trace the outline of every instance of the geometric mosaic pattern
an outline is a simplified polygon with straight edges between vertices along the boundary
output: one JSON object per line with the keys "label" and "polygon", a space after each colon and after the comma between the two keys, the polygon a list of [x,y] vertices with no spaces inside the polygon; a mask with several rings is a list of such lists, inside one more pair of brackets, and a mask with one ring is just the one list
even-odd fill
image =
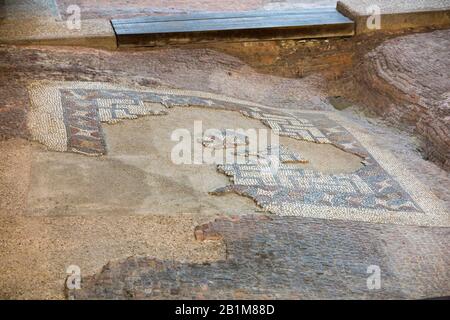
{"label": "geometric mosaic pattern", "polygon": [[314,171],[301,169],[292,165],[280,164],[277,170],[271,170],[271,166],[263,166],[256,164],[232,164],[228,165],[219,165],[219,170],[232,178],[233,185],[213,191],[217,194],[233,191],[253,198],[262,208],[272,212],[284,211],[293,215],[301,215],[302,204],[314,204],[319,211],[321,206],[367,209],[375,209],[408,212],[421,212],[421,210],[406,193],[402,192],[401,188],[397,188],[394,181],[386,176],[382,183],[371,183],[371,180],[364,179],[358,174],[339,174],[329,175]]}
{"label": "geometric mosaic pattern", "polygon": [[[355,153],[366,155],[364,167],[352,174],[337,174],[329,175],[309,170],[302,169],[297,166],[281,164],[277,170],[271,170],[267,167],[256,164],[239,164],[219,165],[218,170],[232,178],[233,185],[214,191],[214,195],[223,192],[234,192],[251,197],[266,211],[295,215],[300,215],[304,205],[311,204],[317,206],[317,210],[321,210],[321,207],[335,207],[365,209],[372,209],[407,212],[423,212],[420,208],[392,177],[388,175],[357,140],[344,128],[323,115],[309,114],[302,114],[303,123],[308,123],[310,128],[320,127],[325,133],[323,138],[327,141],[334,141],[343,148]],[[266,114],[266,119],[271,116]],[[290,116],[285,116],[286,120]]]}
{"label": "geometric mosaic pattern", "polygon": [[267,159],[274,155],[277,155],[278,157],[279,162],[286,163],[308,163],[308,160],[306,159],[296,152],[291,150],[288,148],[282,145],[276,145],[270,144],[266,150],[262,150],[256,155],[260,158]]}
{"label": "geometric mosaic pattern", "polygon": [[[97,156],[107,153],[101,122],[114,123],[123,119],[132,119],[145,115],[164,115],[173,106],[193,106],[238,111],[247,116],[260,120],[281,135],[317,143],[329,143],[345,151],[361,156],[364,167],[351,174],[328,175],[283,163],[276,170],[260,161],[253,163],[219,165],[217,169],[230,177],[233,184],[211,192],[218,195],[231,191],[252,198],[263,210],[282,216],[290,215],[331,219],[341,219],[402,224],[450,226],[450,219],[444,205],[431,193],[389,153],[376,147],[367,134],[335,112],[286,110],[205,92],[152,88],[129,88],[110,84],[90,82],[39,82],[30,86],[31,109],[29,113],[28,124],[32,136],[51,150]],[[301,162],[306,160],[279,145],[280,162]],[[201,141],[213,148],[217,142],[226,148],[228,141]],[[258,157],[262,158],[272,150],[266,152],[260,149]],[[241,142],[247,144],[245,137]]]}
{"label": "geometric mosaic pattern", "polygon": [[317,192],[321,191],[331,193],[355,193],[365,195],[374,194],[373,190],[357,174],[342,174],[328,175],[318,172],[310,170],[298,170],[296,166],[290,165],[280,164],[277,170],[271,170],[271,167],[257,164],[227,164],[218,166],[219,170],[231,177],[235,185],[270,187],[283,187],[288,189]]}
{"label": "geometric mosaic pattern", "polygon": [[[264,160],[266,164],[274,158],[283,163],[307,163],[308,161],[296,152],[292,151],[286,147],[278,143],[278,141],[266,141],[265,145],[262,145],[262,142],[258,143],[258,133],[253,138],[254,148],[251,147],[250,142],[250,137],[246,133],[228,129],[217,131],[214,135],[204,137],[199,140],[205,148],[220,149],[227,150],[232,149],[232,154],[238,156],[240,160],[243,156],[244,163],[260,163]],[[259,137],[261,137],[266,132],[262,132]]]}
{"label": "geometric mosaic pattern", "polygon": [[116,123],[123,119],[135,119],[139,116],[148,115],[164,115],[168,113],[163,110],[163,106],[161,104],[144,102],[140,100],[122,99],[97,99],[97,103],[101,122]]}
{"label": "geometric mosaic pattern", "polygon": [[241,113],[249,117],[260,120],[273,130],[277,130],[282,135],[311,142],[322,143],[331,143],[324,134],[307,119],[299,118],[294,118],[289,116],[270,113],[271,114],[252,111],[242,111]]}
{"label": "geometric mosaic pattern", "polygon": [[199,142],[201,142],[204,147],[215,149],[223,149],[232,148],[234,149],[239,146],[246,146],[249,144],[249,140],[248,136],[243,133],[238,132],[234,130],[225,129],[227,130],[221,130],[212,135],[201,138]]}
{"label": "geometric mosaic pattern", "polygon": [[[29,89],[32,105],[28,121],[29,128],[34,138],[45,145],[51,150],[71,152],[94,156],[102,155],[107,153],[105,142],[100,122],[115,123],[124,119],[134,119],[140,116],[149,115],[163,115],[168,112],[164,109],[176,106],[187,106],[192,105],[218,108],[225,103],[217,99],[198,96],[186,96],[181,91],[177,94],[171,94],[170,90],[149,91],[133,90],[99,83],[83,82],[60,83],[56,82],[42,82],[31,85]],[[240,101],[232,98],[228,105],[233,104],[237,111],[240,107]]]}
{"label": "geometric mosaic pattern", "polygon": [[100,155],[106,153],[106,148],[104,139],[101,128],[101,122],[116,123],[124,119],[134,119],[139,116],[148,115],[165,115],[164,107],[160,104],[146,103],[139,99],[132,99],[104,98],[93,100],[82,99],[84,95],[89,94],[80,90],[61,90],[61,98],[65,108],[63,108],[64,120],[67,132],[67,144],[70,151],[87,155]]}
{"label": "geometric mosaic pattern", "polygon": [[[293,165],[282,164],[275,170],[260,164],[227,164],[218,166],[218,170],[231,178],[232,185],[215,190],[211,193],[217,195],[232,192],[252,198],[263,210],[282,215],[301,215],[309,204],[315,207],[307,209],[318,214],[329,208],[355,209],[368,215],[373,214],[373,210],[408,213],[423,213],[422,209],[396,181],[388,174],[356,139],[342,126],[322,114],[307,113],[298,115],[311,128],[320,128],[324,132],[322,141],[332,141],[347,151],[361,155],[365,155],[363,168],[351,174],[325,174],[310,170],[306,170]],[[265,112],[264,119],[279,119],[279,116],[273,117]],[[295,120],[289,120],[293,116],[284,116],[285,120],[295,124]],[[247,114],[261,119],[262,117],[255,112]],[[281,135],[284,127],[278,126]],[[321,132],[315,129],[311,132]],[[300,135],[295,136],[298,140]]]}
{"label": "geometric mosaic pattern", "polygon": [[316,116],[313,114],[303,114],[299,116],[286,115],[279,115],[278,112],[264,112],[252,110],[248,112],[244,110],[240,112],[245,116],[260,120],[281,136],[285,136],[300,140],[318,143],[322,143],[333,144],[342,149],[348,152],[356,154],[364,158],[368,155],[366,151],[354,138],[347,134],[345,128],[327,118],[320,115]]}

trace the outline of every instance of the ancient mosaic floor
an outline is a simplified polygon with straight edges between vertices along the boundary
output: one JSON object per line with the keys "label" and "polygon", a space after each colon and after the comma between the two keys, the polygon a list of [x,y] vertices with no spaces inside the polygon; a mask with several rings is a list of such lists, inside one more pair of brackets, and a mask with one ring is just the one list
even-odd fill
{"label": "ancient mosaic floor", "polygon": [[238,111],[244,116],[259,120],[280,135],[314,143],[331,144],[347,152],[360,156],[364,167],[351,174],[328,174],[302,169],[288,163],[281,163],[278,170],[274,172],[260,163],[230,164],[218,165],[218,171],[230,177],[230,185],[210,192],[213,197],[230,192],[249,197],[265,211],[281,216],[294,216],[427,226],[449,226],[449,219],[445,207],[415,179],[413,175],[405,170],[392,154],[374,146],[369,135],[334,112],[314,111],[298,111],[272,108],[259,104],[208,93],[178,90],[126,88],[103,83],[85,82],[38,82],[30,85],[29,90],[32,106],[28,118],[29,128],[34,139],[55,151],[76,153],[85,156],[96,156],[107,155],[107,147],[101,123],[115,123],[147,115],[164,116],[173,107],[193,106]]}
{"label": "ancient mosaic floor", "polygon": [[[27,119],[32,137],[52,152],[56,151],[100,161],[109,154],[108,140],[102,124],[123,125],[140,117],[166,117],[176,108],[196,107],[205,110],[229,110],[239,113],[242,118],[255,119],[281,136],[316,144],[329,144],[360,158],[363,167],[351,173],[327,174],[314,170],[302,168],[295,164],[309,162],[308,158],[284,145],[278,145],[279,166],[274,171],[269,162],[260,161],[272,153],[273,146],[257,151],[257,159],[235,164],[217,164],[217,171],[230,178],[229,185],[209,191],[209,197],[216,199],[230,193],[252,199],[263,212],[250,215],[221,215],[212,222],[193,228],[192,235],[199,242],[216,242],[225,244],[226,258],[210,263],[185,263],[174,260],[159,260],[149,256],[133,256],[128,259],[110,262],[94,275],[82,278],[82,290],[66,291],[68,299],[291,299],[346,298],[350,299],[417,298],[445,296],[450,293],[448,248],[450,244],[449,217],[444,205],[405,169],[392,153],[376,146],[369,132],[334,111],[316,111],[276,108],[211,93],[159,88],[134,88],[94,82],[59,82],[39,81],[29,85],[31,108]],[[207,136],[199,141],[205,148],[226,149],[237,145],[248,146],[248,136],[234,132],[223,137]],[[367,268],[372,265],[379,266],[383,274],[382,290],[367,290]],[[249,149],[244,149],[244,156],[249,157]]]}
{"label": "ancient mosaic floor", "polygon": [[[95,275],[83,277],[81,290],[66,291],[68,299],[236,299],[397,298],[419,298],[445,296],[450,293],[450,282],[448,246],[450,242],[449,215],[442,203],[415,179],[389,151],[377,147],[368,131],[333,111],[313,111],[275,108],[211,93],[170,89],[121,87],[110,83],[40,81],[29,85],[31,109],[28,115],[28,126],[34,139],[47,147],[49,153],[56,151],[98,161],[111,156],[104,124],[123,125],[140,117],[166,117],[177,108],[195,107],[210,111],[230,110],[245,118],[254,119],[281,136],[314,144],[331,145],[360,158],[363,167],[351,173],[328,174],[312,169],[304,169],[296,164],[310,161],[307,157],[282,144],[257,151],[257,160],[249,160],[242,163],[216,165],[218,172],[230,178],[227,186],[209,190],[209,198],[216,199],[231,193],[252,199],[263,212],[250,214],[211,216],[212,222],[193,228],[192,235],[199,243],[208,242],[224,243],[227,256],[212,263],[185,263],[174,260],[158,260],[151,256],[134,256],[107,264]],[[244,134],[222,132],[224,137],[207,136],[199,141],[204,148],[224,149],[248,145],[249,137]],[[367,290],[367,268],[372,265],[379,266],[382,271],[382,290]],[[279,161],[276,171],[266,160],[274,153]],[[249,157],[249,150],[244,148],[244,156]]]}

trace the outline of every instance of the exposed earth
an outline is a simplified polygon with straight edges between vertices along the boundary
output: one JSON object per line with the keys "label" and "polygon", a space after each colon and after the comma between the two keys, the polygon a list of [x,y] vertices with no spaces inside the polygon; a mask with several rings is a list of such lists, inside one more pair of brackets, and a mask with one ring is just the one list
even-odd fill
{"label": "exposed earth", "polygon": [[[13,299],[414,299],[450,296],[450,188],[449,165],[450,30],[422,30],[409,34],[363,35],[348,39],[289,41],[223,46],[111,51],[81,47],[2,44],[0,53],[0,298]],[[275,6],[308,5],[308,1],[276,2],[250,1],[242,8],[231,2],[221,5],[194,1],[188,6],[182,1],[169,8],[156,2],[152,12],[195,11],[211,4],[211,10],[250,9]],[[131,15],[120,0],[112,13],[101,6],[109,1],[99,1],[87,9],[88,19],[109,18],[113,15]],[[252,128],[262,137],[263,132],[277,136],[280,144],[249,151]],[[174,149],[181,140],[173,136],[181,133],[189,139],[190,163],[176,163]],[[81,269],[81,291],[66,288],[67,268],[73,264]],[[203,163],[201,156],[212,151],[240,159],[243,163]],[[381,270],[382,288],[372,289],[366,283],[373,265]],[[232,130],[234,139],[204,134],[207,129]],[[142,14],[148,8],[135,5],[131,14]],[[275,149],[276,167],[266,161]],[[336,1],[320,1],[314,4],[327,5]],[[57,6],[64,6],[67,1],[56,1]]]}

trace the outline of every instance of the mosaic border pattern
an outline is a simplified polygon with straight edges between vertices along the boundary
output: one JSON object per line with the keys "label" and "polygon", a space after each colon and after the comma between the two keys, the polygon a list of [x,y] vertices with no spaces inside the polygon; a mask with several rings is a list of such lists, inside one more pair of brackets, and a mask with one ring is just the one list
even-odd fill
{"label": "mosaic border pattern", "polygon": [[[158,115],[166,113],[164,109],[176,106],[197,106],[237,111],[246,116],[259,119],[269,127],[279,130],[279,134],[318,143],[329,143],[348,152],[356,154],[364,158],[365,167],[356,173],[366,184],[373,178],[376,186],[377,178],[381,175],[383,179],[390,179],[396,185],[390,193],[399,193],[398,199],[408,202],[409,206],[372,206],[362,203],[369,198],[362,197],[352,205],[346,204],[338,206],[336,202],[326,205],[314,198],[301,202],[297,200],[299,193],[290,198],[283,194],[287,191],[292,192],[295,188],[275,189],[277,196],[273,201],[264,201],[273,197],[273,190],[252,185],[233,184],[214,193],[232,191],[252,198],[265,210],[283,216],[290,215],[331,219],[344,219],[373,222],[421,225],[450,226],[450,217],[443,204],[422,185],[397,159],[387,152],[376,147],[369,136],[353,124],[333,111],[311,111],[276,108],[215,94],[194,91],[154,88],[133,88],[102,83],[88,82],[50,82],[46,81],[32,84],[30,88],[31,108],[28,121],[31,134],[38,141],[55,151],[75,152],[90,155],[106,154],[106,147],[102,139],[100,122],[115,122],[144,115]],[[80,112],[76,118],[86,123],[73,125],[70,116],[74,113]],[[223,172],[232,176],[230,169],[222,168]],[[101,108],[108,109],[106,113],[100,114]],[[114,113],[108,112],[114,108]]]}
{"label": "mosaic border pattern", "polygon": [[149,115],[163,115],[167,113],[163,109],[178,106],[187,106],[191,105],[222,109],[240,110],[264,107],[258,104],[219,95],[209,94],[202,92],[167,89],[136,89],[103,83],[89,82],[59,82],[43,81],[32,83],[29,87],[31,109],[28,115],[28,127],[33,138],[54,151],[82,153],[86,155],[97,156],[106,154],[106,145],[101,129],[101,122],[115,123],[124,119],[134,119],[140,116]]}

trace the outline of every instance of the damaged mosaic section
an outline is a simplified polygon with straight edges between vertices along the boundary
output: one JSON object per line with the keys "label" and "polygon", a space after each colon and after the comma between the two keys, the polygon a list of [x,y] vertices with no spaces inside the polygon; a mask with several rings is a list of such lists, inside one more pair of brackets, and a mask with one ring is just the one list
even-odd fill
{"label": "damaged mosaic section", "polygon": [[[105,140],[100,123],[114,124],[125,119],[135,119],[141,116],[150,115],[167,115],[167,109],[176,106],[194,106],[238,111],[244,115],[261,121],[280,135],[311,142],[333,144],[347,151],[354,147],[350,144],[343,144],[339,141],[330,140],[328,135],[309,119],[296,117],[280,112],[274,108],[247,101],[210,93],[172,89],[140,88],[123,87],[106,83],[88,82],[51,82],[43,81],[30,84],[29,89],[31,108],[28,118],[28,126],[33,138],[55,151],[81,153],[96,156],[106,154]],[[331,133],[335,132],[333,128],[327,128]]]}
{"label": "damaged mosaic section", "polygon": [[[252,198],[263,210],[282,216],[290,215],[330,219],[341,219],[400,224],[450,226],[450,218],[444,205],[432,194],[388,152],[375,146],[369,135],[335,112],[321,111],[291,110],[266,106],[242,100],[204,92],[154,88],[132,88],[102,83],[88,82],[41,82],[30,85],[31,109],[29,113],[28,124],[34,138],[52,150],[98,156],[107,153],[101,123],[115,123],[124,119],[132,119],[145,115],[165,115],[172,106],[191,106],[236,111],[246,116],[260,120],[280,135],[314,143],[326,143],[361,157],[364,167],[350,174],[324,174],[287,163],[308,161],[301,156],[281,146],[278,151],[280,164],[276,170],[263,162],[224,164],[218,165],[218,170],[231,178],[232,184],[210,192],[215,195],[231,192]],[[225,148],[230,145],[248,145],[247,137],[235,134],[231,140],[208,137],[202,142],[203,146],[214,148]],[[257,158],[265,158],[276,150],[258,150]],[[244,156],[249,156],[250,152],[244,151]]]}
{"label": "damaged mosaic section", "polygon": [[252,138],[244,132],[246,131],[240,132],[236,130],[226,129],[224,130],[219,130],[213,135],[207,135],[198,141],[206,148],[210,148],[216,150],[222,150],[230,154],[240,160],[239,163],[269,163],[274,160],[285,163],[306,163],[309,161],[299,154],[282,145],[279,144],[278,138],[274,141],[270,141],[263,136],[266,132],[259,132],[259,136],[255,130],[251,130],[254,133]]}
{"label": "damaged mosaic section", "polygon": [[275,167],[260,162],[223,164],[218,165],[218,171],[230,177],[232,184],[212,191],[212,195],[220,195],[232,192],[253,199],[264,211],[286,216],[317,216],[338,218],[352,216],[353,219],[372,220],[383,222],[402,220],[406,217],[417,222],[416,217],[426,217],[424,210],[402,187],[399,183],[388,174],[379,163],[355,137],[343,126],[339,122],[320,112],[299,112],[295,115],[286,114],[283,116],[253,111],[245,114],[263,120],[272,128],[276,129],[279,133],[296,139],[319,143],[331,143],[348,152],[361,156],[364,167],[351,174],[326,174],[311,170],[307,170],[296,165],[286,164],[280,155],[280,163]]}
{"label": "damaged mosaic section", "polygon": [[310,170],[299,169],[297,166],[280,164],[276,170],[272,170],[270,166],[264,166],[256,164],[232,164],[230,165],[219,165],[218,170],[231,178],[233,185],[215,190],[214,194],[233,192],[253,198],[264,210],[282,215],[301,215],[305,205],[315,205],[318,212],[323,207],[369,209],[409,212],[423,212],[412,199],[398,187],[394,181],[386,176],[378,182],[356,174],[339,174],[329,175]]}
{"label": "damaged mosaic section", "polygon": [[230,130],[224,129],[226,130],[219,130],[213,135],[209,135],[201,139],[200,141],[204,147],[215,149],[223,149],[232,148],[234,149],[239,146],[245,146],[249,145],[249,137],[242,133],[238,132],[234,130]]}
{"label": "damaged mosaic section", "polygon": [[51,150],[65,152],[72,152],[92,156],[105,155],[107,151],[104,135],[102,131],[101,123],[113,124],[126,119],[135,119],[141,116],[152,115],[167,115],[167,109],[176,106],[200,106],[214,108],[223,108],[224,104],[229,108],[236,110],[255,107],[259,105],[235,99],[198,92],[186,92],[182,90],[160,89],[133,89],[104,83],[88,82],[39,82],[32,84],[29,88],[31,107],[28,118],[28,126],[33,138],[46,146]]}
{"label": "damaged mosaic section", "polygon": [[[280,156],[280,163],[275,170],[272,166],[261,163],[238,163],[218,165],[218,171],[230,177],[232,184],[212,191],[212,195],[221,195],[231,192],[251,198],[265,211],[284,216],[304,216],[337,219],[348,218],[356,220],[386,223],[437,225],[448,225],[450,220],[445,208],[439,205],[431,209],[435,204],[420,197],[425,191],[422,187],[405,189],[415,180],[411,174],[402,172],[399,178],[401,164],[383,150],[379,150],[371,145],[369,137],[335,114],[326,112],[306,112],[300,111],[293,113],[286,112],[284,116],[277,115],[273,116],[270,112],[260,112],[252,111],[245,115],[264,120],[271,128],[275,128],[281,134],[296,139],[319,143],[330,143],[347,152],[360,156],[364,167],[350,174],[327,174],[302,168],[298,166],[286,164]],[[396,170],[396,180],[384,167]],[[359,140],[366,142],[366,148]],[[377,154],[377,159],[371,152]],[[354,138],[356,133],[359,139]]]}
{"label": "damaged mosaic section", "polygon": [[303,118],[296,118],[291,116],[274,113],[269,113],[253,111],[246,111],[244,110],[240,112],[247,117],[261,120],[264,124],[280,133],[281,135],[297,139],[311,142],[322,143],[331,143],[323,133],[307,119]]}

